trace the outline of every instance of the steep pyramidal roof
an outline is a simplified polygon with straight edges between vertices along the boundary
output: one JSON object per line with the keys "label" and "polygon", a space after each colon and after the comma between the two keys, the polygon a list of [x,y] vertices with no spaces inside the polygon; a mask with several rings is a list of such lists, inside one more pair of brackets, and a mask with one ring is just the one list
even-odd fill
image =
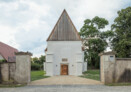
{"label": "steep pyramidal roof", "polygon": [[50,35],[47,40],[48,41],[81,41],[80,35],[78,33],[70,18],[67,13],[66,10],[64,10],[56,24]]}

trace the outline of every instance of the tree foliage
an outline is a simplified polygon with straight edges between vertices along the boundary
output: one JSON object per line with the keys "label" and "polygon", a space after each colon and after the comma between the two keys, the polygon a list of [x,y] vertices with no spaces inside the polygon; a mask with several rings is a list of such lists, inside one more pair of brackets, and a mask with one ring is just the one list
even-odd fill
{"label": "tree foliage", "polygon": [[114,39],[112,41],[113,50],[117,52],[116,53],[117,57],[124,58],[126,57],[127,58],[131,57],[131,7],[127,7],[126,9],[121,9],[123,10],[118,11],[118,17],[115,18],[114,23],[112,26],[112,30],[114,31]]}
{"label": "tree foliage", "polygon": [[37,57],[32,58],[32,62],[35,63],[39,64],[43,64],[44,61],[45,63],[45,56],[41,55],[39,58]]}
{"label": "tree foliage", "polygon": [[45,62],[45,56],[41,55],[39,58],[37,57],[32,58],[32,61],[31,66],[32,70],[39,70],[43,69],[43,62]]}
{"label": "tree foliage", "polygon": [[80,31],[80,34],[83,39],[88,38],[88,42],[83,44],[89,48],[85,50],[85,59],[88,59],[88,65],[92,67],[93,68],[99,68],[99,62],[100,60],[98,55],[99,53],[104,51],[108,45],[107,41],[106,41],[109,36],[113,35],[113,32],[111,31],[107,31],[101,32],[100,30],[104,28],[105,28],[106,25],[108,25],[108,21],[104,18],[101,18],[97,16],[95,17],[91,20],[92,19],[86,19],[84,22],[84,24]]}

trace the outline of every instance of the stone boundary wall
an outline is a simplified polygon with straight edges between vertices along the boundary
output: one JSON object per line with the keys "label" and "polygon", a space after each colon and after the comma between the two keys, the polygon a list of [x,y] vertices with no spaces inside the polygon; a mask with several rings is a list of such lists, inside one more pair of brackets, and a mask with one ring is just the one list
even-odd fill
{"label": "stone boundary wall", "polygon": [[0,64],[0,82],[3,83],[8,83],[6,84],[10,83],[13,83],[26,84],[30,82],[31,78],[31,73],[30,75],[31,71],[31,59],[30,59],[32,54],[28,52],[19,52],[15,53],[16,55],[16,62],[5,62]]}
{"label": "stone boundary wall", "polygon": [[115,82],[131,82],[131,58],[116,58],[115,68],[114,73],[115,71]]}
{"label": "stone boundary wall", "polygon": [[101,53],[100,56],[100,74],[101,82],[106,83],[104,84],[113,83],[120,83],[131,82],[131,58],[115,58],[115,53],[113,52],[108,52],[104,53]]}
{"label": "stone boundary wall", "polygon": [[4,62],[6,63],[1,63],[0,66],[1,78],[1,82],[12,82],[13,79],[14,81],[15,70],[16,66],[15,68],[15,62]]}

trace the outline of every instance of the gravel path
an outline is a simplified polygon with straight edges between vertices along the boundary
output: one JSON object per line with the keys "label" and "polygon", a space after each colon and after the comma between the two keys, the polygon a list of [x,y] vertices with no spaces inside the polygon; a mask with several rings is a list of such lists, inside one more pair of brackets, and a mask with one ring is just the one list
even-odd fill
{"label": "gravel path", "polygon": [[98,81],[93,80],[79,77],[73,76],[55,76],[53,77],[47,78],[31,82],[28,86],[15,88],[0,88],[0,92],[131,92],[131,86],[106,86],[101,83]]}
{"label": "gravel path", "polygon": [[36,85],[38,86],[34,85],[36,86],[30,86],[15,88],[0,88],[0,92],[131,92],[131,86],[113,86],[97,85],[48,85],[42,86],[38,85],[40,86]]}
{"label": "gravel path", "polygon": [[86,84],[90,85],[99,84],[103,84],[99,81],[98,81],[90,79],[83,78],[75,76],[55,76],[47,78],[34,81],[29,84],[30,85],[72,85],[76,84],[74,85],[79,84],[86,85],[84,84],[88,85]]}

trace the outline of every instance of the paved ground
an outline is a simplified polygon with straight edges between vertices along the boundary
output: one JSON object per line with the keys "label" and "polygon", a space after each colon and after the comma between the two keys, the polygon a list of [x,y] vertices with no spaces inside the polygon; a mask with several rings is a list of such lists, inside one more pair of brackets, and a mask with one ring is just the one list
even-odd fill
{"label": "paved ground", "polygon": [[84,84],[88,85],[86,84],[90,85],[99,84],[103,84],[99,81],[98,81],[90,79],[83,78],[75,76],[55,76],[47,78],[34,81],[29,84],[30,85],[75,85],[73,84],[77,85],[79,84],[86,85]]}
{"label": "paved ground", "polygon": [[17,88],[0,88],[0,92],[131,92],[131,86],[125,86],[127,87],[123,86],[122,87],[120,86],[112,86],[96,85],[51,85],[45,86],[47,85],[41,86],[36,85],[34,86],[29,86]]}
{"label": "paved ground", "polygon": [[48,78],[35,81],[30,83],[28,86],[15,88],[0,88],[0,92],[131,92],[131,86],[106,86],[102,84],[98,81],[93,80],[89,79],[82,78],[73,76],[56,76]]}

